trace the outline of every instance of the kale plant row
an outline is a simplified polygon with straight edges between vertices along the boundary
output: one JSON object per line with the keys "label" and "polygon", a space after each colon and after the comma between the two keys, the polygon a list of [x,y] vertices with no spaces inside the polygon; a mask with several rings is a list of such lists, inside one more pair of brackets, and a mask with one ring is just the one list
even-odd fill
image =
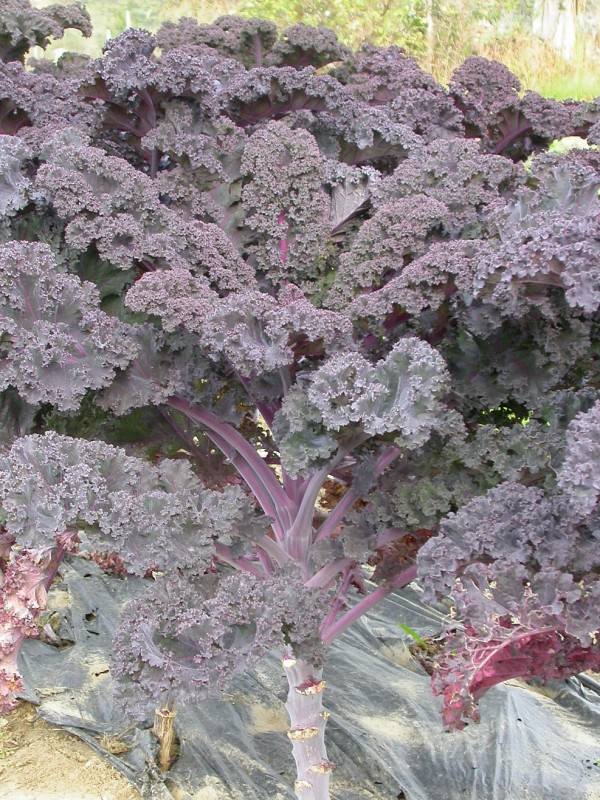
{"label": "kale plant row", "polygon": [[[0,11],[0,411],[2,532],[0,536],[0,706],[10,709],[21,686],[15,658],[24,638],[38,633],[37,617],[63,556],[87,552],[149,579],[147,588],[126,610],[115,641],[112,669],[119,704],[144,720],[157,708],[197,702],[276,647],[289,683],[290,739],[298,771],[295,791],[301,800],[327,800],[331,767],[325,750],[322,672],[330,642],[390,592],[417,579],[430,599],[452,601],[452,619],[442,635],[432,679],[449,729],[478,718],[477,701],[488,688],[510,677],[562,678],[600,665],[600,380],[598,343],[600,288],[600,104],[556,101],[526,91],[504,66],[475,57],[465,60],[445,90],[398,47],[347,50],[331,31],[296,25],[281,33],[266,20],[223,17],[206,26],[187,18],[151,33],[131,29],[108,43],[97,61],[66,52],[57,62],[25,60],[32,45],[43,46],[70,26],[90,34],[88,14],[79,5],[32,10],[26,0],[5,0]],[[115,421],[141,412],[156,426],[154,460],[114,444]],[[557,155],[547,151],[553,139],[576,134],[593,146]],[[163,458],[168,437],[177,439],[178,458]]]}

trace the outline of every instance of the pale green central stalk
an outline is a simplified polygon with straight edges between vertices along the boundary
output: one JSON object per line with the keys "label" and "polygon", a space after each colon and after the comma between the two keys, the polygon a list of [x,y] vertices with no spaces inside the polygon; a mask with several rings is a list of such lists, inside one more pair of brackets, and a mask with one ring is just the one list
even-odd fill
{"label": "pale green central stalk", "polygon": [[289,686],[286,708],[290,719],[290,728],[287,735],[292,743],[294,757],[297,769],[297,777],[294,787],[298,800],[329,800],[329,779],[333,766],[327,758],[324,736],[325,725],[329,715],[323,708],[322,697],[325,684],[322,680],[322,669],[316,669],[305,661],[297,660],[291,657],[284,657],[282,662]]}

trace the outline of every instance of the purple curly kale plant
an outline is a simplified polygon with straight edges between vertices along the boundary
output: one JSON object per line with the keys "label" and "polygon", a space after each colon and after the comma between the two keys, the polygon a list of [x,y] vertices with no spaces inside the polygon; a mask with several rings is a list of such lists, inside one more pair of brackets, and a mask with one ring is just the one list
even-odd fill
{"label": "purple curly kale plant", "polygon": [[[0,704],[8,710],[20,688],[16,659],[23,638],[36,634],[36,618],[61,562],[69,553],[108,554],[149,584],[126,609],[115,640],[112,669],[119,704],[143,720],[157,708],[200,701],[270,651],[278,651],[289,686],[290,739],[297,767],[296,795],[302,800],[328,800],[332,767],[325,749],[324,673],[328,645],[386,595],[418,578],[429,597],[452,602],[452,625],[444,632],[433,680],[449,728],[477,718],[477,701],[489,687],[509,677],[564,677],[599,666],[598,462],[600,458],[598,336],[600,293],[600,161],[594,148],[557,155],[543,152],[557,135],[596,136],[598,104],[557,103],[518,93],[518,81],[501,65],[469,58],[446,91],[399,49],[366,47],[356,55],[339,45],[333,33],[294,26],[280,35],[268,21],[222,17],[211,25],[167,24],[155,36],[133,29],[110,42],[96,62],[69,56],[24,70],[22,50],[59,30],[33,10],[29,29],[14,27],[15,2],[0,12],[0,42],[10,38],[0,70],[0,486],[3,532],[0,541]],[[153,461],[132,444],[120,448],[115,432],[141,415],[152,432]]]}

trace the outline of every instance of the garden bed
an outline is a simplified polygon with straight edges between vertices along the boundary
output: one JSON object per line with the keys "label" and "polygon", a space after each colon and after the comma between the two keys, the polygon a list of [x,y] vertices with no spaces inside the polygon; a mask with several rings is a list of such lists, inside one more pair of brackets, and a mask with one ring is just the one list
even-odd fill
{"label": "garden bed", "polygon": [[9,716],[0,721],[0,799],[5,800],[50,800],[55,797],[64,800],[140,800],[141,796],[133,786],[115,769],[104,761],[87,745],[76,737],[38,717],[34,705],[22,701],[18,708]]}

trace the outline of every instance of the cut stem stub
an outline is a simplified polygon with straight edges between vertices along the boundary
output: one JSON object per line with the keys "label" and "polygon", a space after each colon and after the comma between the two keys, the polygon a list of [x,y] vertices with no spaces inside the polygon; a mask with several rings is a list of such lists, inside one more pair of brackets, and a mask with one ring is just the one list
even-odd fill
{"label": "cut stem stub", "polygon": [[166,772],[170,767],[173,759],[174,743],[174,723],[175,711],[173,707],[165,706],[155,711],[155,715],[153,731],[157,738],[159,743],[158,763],[161,771]]}

